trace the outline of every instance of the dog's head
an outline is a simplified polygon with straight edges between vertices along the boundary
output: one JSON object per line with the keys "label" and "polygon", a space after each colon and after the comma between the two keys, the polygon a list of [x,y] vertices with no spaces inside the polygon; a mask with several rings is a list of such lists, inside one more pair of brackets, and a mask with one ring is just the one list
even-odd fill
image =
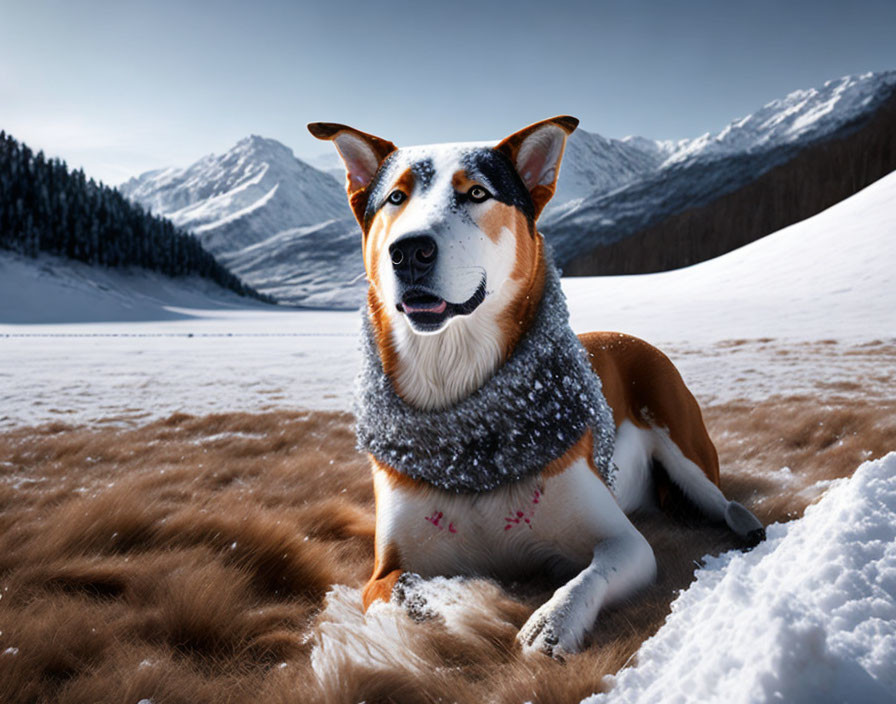
{"label": "dog's head", "polygon": [[396,148],[394,143],[337,123],[312,123],[307,127],[316,138],[333,141],[346,166],[346,186],[350,204],[363,232],[364,263],[374,300],[391,322],[404,321],[414,334],[438,334],[459,318],[476,315],[480,309],[505,307],[522,289],[541,251],[535,227],[537,217],[554,193],[566,139],[579,122],[573,117],[560,116],[534,124],[491,146],[456,144]]}

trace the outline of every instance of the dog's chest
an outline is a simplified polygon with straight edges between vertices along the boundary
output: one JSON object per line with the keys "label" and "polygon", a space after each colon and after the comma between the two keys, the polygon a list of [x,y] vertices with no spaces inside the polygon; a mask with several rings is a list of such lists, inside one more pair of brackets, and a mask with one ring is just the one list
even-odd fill
{"label": "dog's chest", "polygon": [[558,566],[584,565],[589,562],[595,543],[616,528],[612,524],[620,513],[610,492],[584,460],[578,460],[562,473],[545,479],[540,477],[479,494],[456,494],[436,489],[393,485],[384,474],[376,473],[377,495],[377,539],[382,550],[388,545],[398,549],[402,568],[427,576],[443,574],[474,574],[509,577],[527,574],[558,562]]}

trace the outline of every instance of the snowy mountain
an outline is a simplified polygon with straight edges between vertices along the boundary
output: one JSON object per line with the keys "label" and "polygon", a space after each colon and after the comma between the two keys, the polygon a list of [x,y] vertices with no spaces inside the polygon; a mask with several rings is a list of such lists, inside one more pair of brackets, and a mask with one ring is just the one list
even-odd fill
{"label": "snowy mountain", "polygon": [[583,198],[595,192],[609,192],[642,179],[657,170],[669,153],[662,143],[640,138],[611,139],[579,128],[568,138],[555,195],[544,211],[543,217],[547,217],[552,213],[566,212],[581,202]]}
{"label": "snowy mountain", "polygon": [[[635,136],[612,140],[579,128],[569,139],[556,194],[538,223],[566,272],[575,274],[638,273],[675,268],[716,256],[821,211],[896,168],[896,119],[889,119],[888,108],[896,115],[896,71],[831,80],[819,88],[797,91],[731,123],[717,134],[688,140],[658,141]],[[121,186],[122,193],[198,234],[205,245],[251,285],[288,303],[317,306],[355,307],[362,299],[363,287],[358,228],[350,214],[343,189],[341,163],[335,152],[314,157],[314,167],[296,159],[290,149],[274,140],[254,136],[243,140],[223,156],[209,156],[186,168],[149,172]]]}
{"label": "snowy mountain", "polygon": [[882,98],[896,86],[896,71],[880,73],[870,73],[827,81],[822,87],[794,91],[782,99],[773,100],[754,113],[733,121],[716,135],[706,134],[694,139],[681,141],[665,161],[663,166],[701,159],[713,159],[738,153],[755,153],[791,144],[806,143],[830,134],[878,106]]}
{"label": "snowy mountain", "polygon": [[224,155],[210,155],[185,168],[170,168],[145,173],[122,184],[119,189],[124,195],[198,235],[206,247],[216,254],[229,253],[255,243],[281,231],[345,216],[349,213],[343,188],[335,178],[297,159],[289,148],[277,141],[253,135],[240,141]]}
{"label": "snowy mountain", "polygon": [[318,224],[280,231],[261,241],[238,250],[220,255],[220,261],[242,278],[282,303],[318,308],[357,308],[364,298],[367,286],[360,245],[361,237],[360,230],[352,215]]}
{"label": "snowy mountain", "polygon": [[[638,273],[680,267],[715,256],[818,212],[896,168],[896,119],[896,71],[831,80],[818,89],[801,90],[770,103],[752,115],[734,121],[717,134],[674,143],[655,143],[659,154],[666,153],[656,169],[612,192],[600,185],[583,198],[547,213],[539,224],[566,270],[579,274]],[[607,251],[606,244],[623,243],[613,251]],[[636,141],[643,149],[650,149],[646,139]],[[628,240],[649,231],[650,237]],[[790,164],[786,173],[774,169]],[[728,197],[741,192],[742,198]]]}

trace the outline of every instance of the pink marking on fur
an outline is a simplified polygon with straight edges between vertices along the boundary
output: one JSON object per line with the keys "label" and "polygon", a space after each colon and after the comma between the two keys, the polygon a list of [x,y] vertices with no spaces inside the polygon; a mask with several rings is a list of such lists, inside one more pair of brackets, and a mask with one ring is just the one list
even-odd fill
{"label": "pink marking on fur", "polygon": [[[526,512],[520,510],[509,512],[512,514],[508,517],[505,517],[505,524],[504,531],[508,530],[514,525],[518,525],[524,522],[532,530],[532,524],[531,520],[534,516],[535,510],[534,506]],[[536,489],[533,494],[532,504],[536,504],[540,502],[541,492]]]}
{"label": "pink marking on fur", "polygon": [[431,523],[441,531],[445,527],[440,525],[440,521],[443,516],[443,512],[438,512],[430,516],[424,518]]}
{"label": "pink marking on fur", "polygon": [[457,529],[453,526],[453,522],[451,523],[449,523],[448,529],[450,533],[457,533]]}

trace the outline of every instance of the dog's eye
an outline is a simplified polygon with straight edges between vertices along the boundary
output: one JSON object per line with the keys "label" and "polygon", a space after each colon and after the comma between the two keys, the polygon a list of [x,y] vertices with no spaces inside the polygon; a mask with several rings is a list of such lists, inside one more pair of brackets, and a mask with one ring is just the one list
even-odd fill
{"label": "dog's eye", "polygon": [[395,205],[399,205],[407,199],[407,195],[403,191],[396,189],[390,193],[387,199],[389,203]]}
{"label": "dog's eye", "polygon": [[492,196],[487,190],[480,186],[473,186],[468,192],[468,196],[473,202],[478,203],[482,202]]}

